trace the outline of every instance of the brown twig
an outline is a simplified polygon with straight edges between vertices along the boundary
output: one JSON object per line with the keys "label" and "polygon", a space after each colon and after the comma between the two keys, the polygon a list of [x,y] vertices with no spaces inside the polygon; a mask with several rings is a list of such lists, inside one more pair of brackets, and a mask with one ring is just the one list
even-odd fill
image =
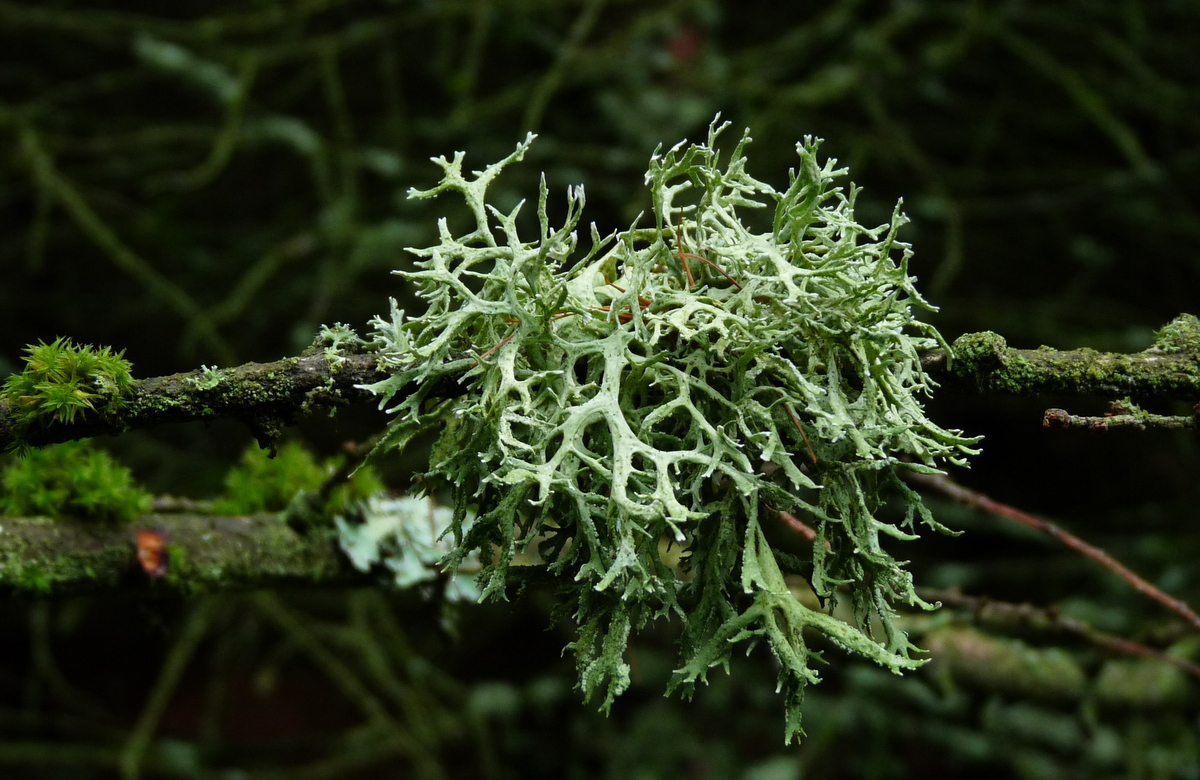
{"label": "brown twig", "polygon": [[1200,665],[1189,660],[1098,629],[1083,621],[1061,615],[1056,608],[1042,608],[1027,604],[1018,604],[962,594],[955,591],[918,588],[918,594],[922,599],[932,602],[940,602],[946,607],[970,610],[976,622],[987,625],[1005,627],[1020,624],[1042,630],[1056,631],[1077,636],[1101,648],[1112,652],[1155,659],[1175,666],[1200,680]]}
{"label": "brown twig", "polygon": [[817,464],[818,460],[810,441],[796,414],[791,408],[789,404],[785,403],[784,407],[793,424],[800,433],[804,441],[810,458],[813,464]]}
{"label": "brown twig", "polygon": [[1145,431],[1149,428],[1174,429],[1196,429],[1198,425],[1197,416],[1171,416],[1152,414],[1144,412],[1130,413],[1112,413],[1101,416],[1087,416],[1073,415],[1062,409],[1052,408],[1045,411],[1043,422],[1043,427],[1060,430],[1074,428],[1080,428],[1096,432],[1104,432],[1112,428],[1130,427]]}
{"label": "brown twig", "polygon": [[916,484],[932,489],[961,503],[1016,522],[1051,536],[1068,547],[1093,560],[1116,574],[1138,592],[1158,602],[1182,617],[1196,630],[1200,630],[1200,617],[1187,603],[1168,594],[1153,585],[1122,564],[1102,549],[1088,543],[1052,523],[995,500],[957,484],[947,476],[907,473],[905,479]]}
{"label": "brown twig", "polygon": [[[817,536],[817,531],[807,524],[788,512],[768,506],[768,508],[777,513],[781,520],[793,530],[797,532],[811,543],[815,543]],[[831,549],[830,542],[826,540],[825,544],[826,550]]]}

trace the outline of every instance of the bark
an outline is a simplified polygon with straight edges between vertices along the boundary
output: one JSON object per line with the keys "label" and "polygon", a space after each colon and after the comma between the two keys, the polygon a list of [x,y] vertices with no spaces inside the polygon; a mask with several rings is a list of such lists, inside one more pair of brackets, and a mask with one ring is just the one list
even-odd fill
{"label": "bark", "polygon": [[1161,343],[1141,352],[1128,354],[1099,352],[1093,349],[1057,350],[1046,347],[1035,349],[1016,349],[1009,347],[1003,337],[991,332],[965,334],[954,342],[952,360],[943,349],[923,355],[922,363],[926,371],[949,390],[1027,395],[1048,394],[1100,395],[1111,399],[1200,401],[1200,333],[1192,330],[1196,318],[1185,315],[1167,327],[1182,322],[1188,340]]}

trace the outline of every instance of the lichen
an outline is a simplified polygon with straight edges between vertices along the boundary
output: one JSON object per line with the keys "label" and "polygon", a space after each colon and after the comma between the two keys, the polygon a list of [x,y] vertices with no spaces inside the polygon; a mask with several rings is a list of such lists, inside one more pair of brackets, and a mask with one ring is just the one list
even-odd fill
{"label": "lichen", "polygon": [[1200,319],[1191,314],[1181,314],[1165,326],[1155,334],[1154,346],[1159,350],[1166,353],[1189,352],[1200,356]]}
{"label": "lichen", "polygon": [[452,512],[449,508],[437,506],[432,498],[407,496],[395,500],[379,494],[355,505],[350,512],[335,517],[339,545],[356,568],[365,573],[378,564],[389,570],[396,588],[433,587],[448,601],[476,601],[481,595],[474,581],[480,563],[473,555],[447,577],[440,564],[453,549],[453,543],[443,533],[450,524]]}
{"label": "lichen", "polygon": [[[833,185],[846,172],[818,159],[818,139],[798,143],[799,165],[782,193],[746,174],[746,135],[722,167],[715,122],[706,142],[656,151],[646,177],[654,210],[649,221],[603,240],[594,226],[589,250],[577,252],[583,188],[569,189],[563,227],[550,226],[544,181],[537,202],[538,236],[525,242],[516,226],[521,206],[506,214],[486,204],[486,189],[504,167],[521,159],[533,136],[502,162],[466,177],[461,154],[435,160],[445,174],[439,186],[409,197],[459,193],[475,216],[473,230],[458,237],[442,219],[439,245],[415,251],[418,270],[404,273],[428,306],[418,318],[397,310],[374,321],[381,360],[395,375],[371,387],[396,416],[378,453],[403,446],[424,429],[441,433],[420,489],[454,495],[452,567],[477,552],[486,562],[481,578],[485,597],[502,597],[514,556],[534,546],[563,584],[564,610],[580,623],[575,649],[583,691],[611,701],[630,681],[623,655],[629,633],[654,618],[678,613],[686,620],[674,687],[688,694],[713,666],[726,665],[736,641],[764,641],[776,655],[786,701],[788,739],[798,733],[802,688],[817,678],[803,629],[812,627],[839,645],[897,671],[919,664],[893,618],[895,601],[919,604],[910,575],[880,544],[880,534],[911,540],[916,517],[939,529],[915,493],[898,478],[899,470],[934,471],[939,458],[961,463],[974,441],[927,420],[918,399],[932,388],[921,368],[919,350],[946,345],[911,309],[929,308],[906,271],[911,250],[896,237],[905,219],[897,207],[889,223],[869,229],[853,220],[857,191]],[[834,601],[844,585],[860,621],[857,628],[802,605],[791,595],[767,537],[766,524],[778,509],[805,516],[819,529],[812,562],[813,590]],[[757,233],[740,219],[744,210],[774,208],[770,230]],[[685,549],[682,578],[662,559],[661,540]],[[877,517],[893,495],[906,510],[899,527]],[[466,390],[459,398],[437,401],[436,389],[451,376]],[[392,404],[402,387],[417,390]]]}
{"label": "lichen", "polygon": [[215,367],[210,367],[202,364],[199,377],[189,377],[188,381],[191,383],[194,388],[200,391],[206,391],[216,389],[224,378],[223,372]]}

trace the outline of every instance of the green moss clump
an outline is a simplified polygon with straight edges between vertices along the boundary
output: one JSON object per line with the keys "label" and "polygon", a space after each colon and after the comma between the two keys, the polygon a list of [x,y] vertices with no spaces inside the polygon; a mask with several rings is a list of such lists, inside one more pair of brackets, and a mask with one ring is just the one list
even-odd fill
{"label": "green moss clump", "polygon": [[123,358],[124,352],[113,353],[109,347],[96,347],[89,345],[74,345],[70,339],[61,337],[49,344],[42,342],[25,350],[28,354],[24,371],[8,378],[0,394],[11,406],[17,443],[12,447],[17,450],[26,449],[21,440],[29,430],[57,422],[72,423],[92,412],[113,413],[133,388],[132,364]]}
{"label": "green moss clump", "polygon": [[150,510],[151,496],[135,483],[129,469],[117,464],[107,452],[94,448],[89,442],[81,441],[60,444],[31,452],[19,459],[15,459],[5,468],[2,478],[3,492],[0,496],[0,513],[14,515],[76,515],[112,522],[131,521]]}
{"label": "green moss clump", "polygon": [[[246,514],[283,511],[300,491],[318,491],[343,463],[339,456],[320,463],[299,443],[291,442],[280,447],[275,458],[270,458],[267,451],[252,445],[243,453],[240,464],[231,470],[225,479],[226,495],[214,505],[214,511],[220,514]],[[332,490],[327,506],[332,510],[340,509],[383,490],[383,485],[371,468],[361,468],[350,478]]]}
{"label": "green moss clump", "polygon": [[961,376],[965,376],[978,372],[990,371],[1003,366],[1006,362],[1007,343],[1003,337],[991,331],[964,334],[954,341],[951,348],[954,372]]}
{"label": "green moss clump", "polygon": [[1200,353],[1200,318],[1190,314],[1182,314],[1174,319],[1155,334],[1155,346],[1162,351],[1167,353],[1186,352],[1195,352]]}

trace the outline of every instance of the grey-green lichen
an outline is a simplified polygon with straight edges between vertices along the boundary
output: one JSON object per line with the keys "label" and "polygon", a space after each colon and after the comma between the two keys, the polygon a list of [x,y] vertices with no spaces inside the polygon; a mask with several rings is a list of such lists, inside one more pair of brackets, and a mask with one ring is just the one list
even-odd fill
{"label": "grey-green lichen", "polygon": [[70,423],[94,413],[112,414],[118,410],[133,387],[130,362],[123,358],[123,351],[114,354],[110,348],[75,344],[68,338],[59,338],[51,343],[39,342],[26,348],[25,367],[22,372],[9,377],[0,391],[0,397],[7,401],[15,436],[9,449],[23,451],[28,448],[23,438],[31,431],[57,422]]}
{"label": "grey-green lichen", "polygon": [[[933,471],[940,458],[961,463],[974,441],[927,420],[918,399],[931,388],[917,351],[944,345],[934,329],[913,317],[912,308],[928,308],[906,271],[910,250],[896,235],[905,219],[897,208],[888,224],[869,229],[853,220],[857,190],[833,185],[846,172],[817,159],[818,140],[798,143],[799,164],[782,193],[746,173],[745,136],[722,167],[715,146],[721,129],[714,125],[705,144],[682,144],[652,157],[646,179],[654,209],[648,223],[602,239],[593,226],[589,250],[579,251],[583,188],[569,189],[564,226],[551,227],[544,182],[537,203],[537,235],[525,241],[517,227],[521,206],[506,214],[486,204],[486,190],[504,167],[522,158],[533,136],[506,159],[468,177],[462,155],[434,160],[445,172],[441,185],[409,197],[458,193],[474,216],[474,228],[459,237],[441,220],[439,245],[416,251],[418,271],[404,273],[428,306],[416,319],[396,310],[374,322],[382,360],[397,373],[372,387],[396,416],[379,451],[403,446],[424,429],[441,433],[420,488],[453,495],[451,567],[476,552],[485,563],[481,579],[485,597],[502,596],[513,557],[534,546],[563,585],[564,609],[580,626],[575,649],[584,693],[612,700],[630,681],[623,655],[629,633],[654,618],[679,614],[686,622],[673,686],[687,693],[715,666],[726,666],[735,643],[765,644],[775,653],[786,702],[788,739],[798,733],[802,688],[817,679],[804,629],[814,629],[839,645],[896,671],[916,666],[910,642],[894,623],[894,602],[919,603],[909,573],[881,546],[880,535],[911,540],[915,518],[939,528],[898,471]],[[856,610],[857,627],[800,604],[790,592],[765,531],[779,509],[805,516],[819,529],[810,570],[814,591],[835,601],[844,587]],[[662,541],[683,547],[681,577],[664,557]],[[897,525],[881,517],[888,497],[898,497],[905,513]],[[767,232],[756,232],[741,217],[765,207]],[[461,383],[462,396],[441,401],[437,390],[448,379]]]}

